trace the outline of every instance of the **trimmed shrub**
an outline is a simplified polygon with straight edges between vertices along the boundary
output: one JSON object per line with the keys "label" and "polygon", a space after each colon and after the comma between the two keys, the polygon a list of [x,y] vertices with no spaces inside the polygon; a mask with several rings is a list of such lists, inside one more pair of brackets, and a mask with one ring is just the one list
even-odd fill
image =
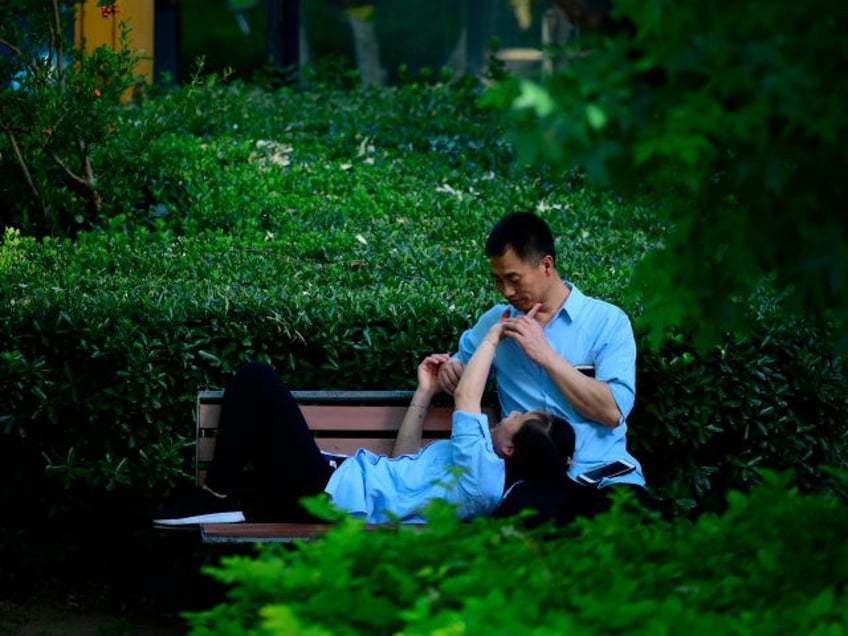
{"label": "trimmed shrub", "polygon": [[[10,309],[2,320],[10,338],[3,352],[4,431],[31,443],[50,471],[67,485],[77,482],[108,489],[123,487],[146,492],[178,483],[190,475],[193,395],[199,386],[221,386],[227,374],[249,358],[271,361],[295,388],[411,388],[416,362],[431,350],[453,351],[461,331],[497,298],[483,267],[478,236],[498,215],[467,215],[452,227],[453,205],[436,216],[434,204],[399,217],[343,218],[290,212],[251,241],[248,233],[228,234],[221,230],[177,237],[167,231],[88,234],[72,242],[47,240],[39,244],[8,231],[3,244],[4,289]],[[639,331],[638,405],[629,419],[631,445],[644,464],[654,492],[673,508],[716,508],[728,487],[751,484],[757,468],[794,466],[803,487],[818,487],[823,478],[818,465],[843,463],[846,446],[844,364],[832,354],[819,330],[763,316],[757,334],[699,354],[679,334],[659,352],[649,351]],[[613,224],[593,251],[587,229],[563,251],[573,280],[586,291],[622,304],[633,315],[618,279],[631,265],[615,259],[617,235]],[[561,217],[551,219],[558,234],[565,237],[570,222]]]}
{"label": "trimmed shrub", "polygon": [[806,491],[829,488],[848,494],[823,471],[822,466],[847,466],[848,430],[844,420],[845,406],[844,385],[846,374],[844,360],[833,356],[830,342],[809,325],[761,317],[761,321],[747,338],[726,337],[722,343],[701,354],[680,334],[669,340],[659,352],[648,352],[646,334],[639,338],[643,346],[637,364],[637,403],[628,421],[631,450],[643,461],[647,480],[673,510],[720,510],[729,488],[747,488],[758,482],[760,468],[793,469],[796,484]]}
{"label": "trimmed shrub", "polygon": [[[840,488],[820,466],[846,464],[845,365],[827,346],[828,331],[787,319],[766,299],[751,301],[755,333],[696,354],[686,333],[670,334],[661,350],[647,349],[640,293],[633,280],[633,267],[662,241],[667,230],[653,219],[653,201],[627,200],[587,189],[578,174],[564,178],[516,164],[492,116],[477,109],[475,87],[414,84],[384,91],[269,92],[209,79],[123,108],[117,131],[98,157],[113,169],[98,183],[105,211],[99,228],[68,239],[45,237],[42,241],[7,227],[0,242],[0,325],[6,337],[0,351],[0,452],[12,483],[28,483],[28,492],[11,489],[1,494],[0,506],[18,513],[0,533],[0,550],[20,552],[23,544],[46,550],[44,564],[53,563],[42,530],[84,532],[99,509],[123,509],[128,518],[112,517],[111,538],[149,526],[146,509],[192,478],[193,405],[196,388],[222,385],[227,374],[249,358],[271,361],[295,388],[411,388],[417,361],[433,350],[453,351],[461,331],[497,299],[482,252],[487,231],[502,214],[513,209],[537,209],[551,224],[558,241],[560,272],[586,292],[620,305],[636,322],[640,351],[637,406],[629,421],[631,442],[654,491],[668,510],[702,512],[722,508],[728,487],[747,487],[758,480],[757,467],[794,467],[799,488]],[[11,559],[3,580],[37,570]]]}

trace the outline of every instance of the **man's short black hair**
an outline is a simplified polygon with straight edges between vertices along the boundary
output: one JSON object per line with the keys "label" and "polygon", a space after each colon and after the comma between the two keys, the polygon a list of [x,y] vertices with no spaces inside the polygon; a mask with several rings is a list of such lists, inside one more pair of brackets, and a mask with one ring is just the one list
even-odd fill
{"label": "man's short black hair", "polygon": [[531,212],[512,212],[500,219],[495,225],[488,236],[485,247],[485,253],[488,258],[501,256],[511,247],[521,261],[536,265],[545,256],[550,255],[556,264],[556,257],[554,239],[548,224],[541,218]]}

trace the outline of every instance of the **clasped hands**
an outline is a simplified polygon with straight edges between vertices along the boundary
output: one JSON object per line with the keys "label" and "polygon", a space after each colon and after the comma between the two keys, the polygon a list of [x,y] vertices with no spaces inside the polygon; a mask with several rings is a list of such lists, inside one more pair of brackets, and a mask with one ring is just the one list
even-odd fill
{"label": "clasped hands", "polygon": [[[528,357],[537,364],[541,364],[550,351],[550,345],[545,337],[541,326],[535,321],[534,317],[541,307],[541,303],[536,303],[527,313],[510,318],[510,310],[505,310],[498,322],[491,327],[486,337],[496,343],[503,337],[508,337],[516,341]],[[438,387],[452,396],[459,381],[465,366],[459,359],[449,358],[438,365]]]}

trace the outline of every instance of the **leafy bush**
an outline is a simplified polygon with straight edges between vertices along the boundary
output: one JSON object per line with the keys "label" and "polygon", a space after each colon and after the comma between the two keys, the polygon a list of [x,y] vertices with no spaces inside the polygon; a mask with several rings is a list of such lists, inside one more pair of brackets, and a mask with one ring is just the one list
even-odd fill
{"label": "leafy bush", "polygon": [[98,161],[98,149],[107,143],[114,131],[122,95],[139,80],[133,72],[136,60],[127,43],[128,25],[122,23],[119,49],[113,52],[103,45],[87,56],[73,44],[73,13],[76,3],[38,0],[5,1],[0,9],[0,98],[0,127],[4,132],[0,155],[0,224],[22,226],[34,234],[69,235],[80,229],[98,225],[104,213],[104,203],[98,179],[109,170],[108,162]]}
{"label": "leafy bush", "polygon": [[[176,484],[191,474],[192,404],[197,386],[222,386],[225,376],[248,358],[270,360],[296,388],[410,388],[416,362],[431,350],[453,350],[462,330],[497,297],[482,266],[478,234],[500,215],[482,215],[431,185],[433,204],[407,208],[404,216],[366,218],[351,209],[342,217],[311,208],[264,220],[262,229],[177,236],[165,230],[82,234],[75,242],[46,240],[40,244],[8,231],[0,252],[3,294],[10,300],[2,325],[11,336],[2,355],[3,421],[5,433],[27,440],[63,483],[145,491]],[[844,463],[847,431],[843,418],[845,369],[815,329],[763,317],[757,336],[734,340],[701,355],[680,335],[660,352],[650,352],[641,333],[637,408],[629,419],[633,449],[644,462],[650,484],[671,509],[715,509],[729,487],[753,483],[759,466],[796,466],[801,485],[809,489],[822,485],[818,465]],[[616,230],[617,221],[597,211],[584,224],[565,215],[584,212],[563,210],[552,222],[559,236],[568,236],[570,224],[589,229],[594,222],[608,229],[602,234],[583,229],[565,252],[572,279],[586,291],[621,303],[621,281],[633,264],[613,256],[635,235]],[[361,192],[344,200],[349,204],[374,196]],[[499,196],[515,196],[504,181]],[[339,187],[328,175],[325,186]]]}
{"label": "leafy bush", "polygon": [[[8,230],[0,247],[1,291],[10,310],[2,316],[5,333],[13,334],[3,351],[4,431],[30,444],[36,458],[65,484],[145,492],[176,484],[191,474],[192,396],[199,385],[219,386],[236,365],[252,357],[273,361],[292,383],[303,388],[378,388],[410,386],[416,360],[431,350],[452,350],[461,331],[498,296],[487,280],[481,245],[488,227],[508,209],[539,209],[557,234],[563,274],[586,291],[620,305],[637,321],[642,309],[628,289],[634,267],[665,235],[648,204],[587,190],[579,178],[561,179],[515,166],[494,122],[476,108],[474,87],[412,85],[383,91],[265,91],[209,78],[123,109],[116,143],[102,150],[115,168],[100,185],[115,214],[102,232],[80,234],[75,241],[46,239],[41,244]],[[673,508],[720,505],[727,486],[750,483],[758,466],[799,464],[805,487],[819,480],[818,464],[844,461],[845,427],[841,423],[843,367],[820,345],[821,333],[762,314],[759,334],[700,355],[686,346],[684,334],[656,354],[641,346],[638,407],[631,419],[632,442],[657,493]],[[119,150],[137,158],[132,164],[119,159]]]}
{"label": "leafy bush", "polygon": [[[786,305],[799,315],[838,319],[842,348],[848,347],[848,316],[846,194],[842,181],[848,123],[843,112],[848,93],[844,71],[848,52],[840,43],[848,15],[848,4],[831,0],[802,3],[786,0],[764,3],[752,0],[723,5],[658,1],[618,0],[610,4],[560,1],[558,5],[591,13],[612,6],[612,18],[627,26],[598,39],[574,56],[571,63],[540,84],[505,85],[491,95],[515,114],[510,131],[524,157],[541,157],[568,171],[579,165],[596,182],[623,190],[646,188],[657,195],[660,213],[671,227],[664,249],[655,251],[643,263],[642,276],[650,281],[649,325],[657,341],[663,340],[668,326],[686,325],[705,343],[717,342],[726,328],[737,331],[748,326],[744,300],[766,276],[774,278]],[[785,23],[800,37],[786,36]]]}
{"label": "leafy bush", "polygon": [[[217,222],[210,216],[178,222],[211,227],[185,236],[174,235],[160,219],[157,230],[119,230],[126,221],[116,217],[113,231],[79,235],[75,241],[46,239],[41,244],[8,230],[0,248],[1,291],[9,301],[3,327],[16,337],[7,343],[3,376],[10,398],[2,415],[6,432],[31,441],[68,483],[80,481],[112,488],[121,485],[141,489],[176,480],[181,449],[192,435],[190,412],[194,390],[201,384],[221,385],[226,374],[248,358],[272,359],[291,382],[303,388],[379,388],[409,386],[417,360],[432,349],[453,349],[460,333],[497,295],[485,280],[480,251],[477,235],[508,209],[559,196],[552,185],[516,186],[501,178],[455,180],[453,187],[413,169],[413,162],[381,169],[367,164],[346,170],[333,161],[303,168],[304,179],[291,182],[298,189],[281,213],[231,215],[230,228],[210,229]],[[256,179],[256,166],[234,169],[224,196],[241,196],[241,178]],[[195,202],[196,216],[217,213],[224,226],[222,207]],[[587,266],[578,268],[576,280],[589,286],[592,252],[586,251]],[[611,254],[625,234],[610,231],[606,237]],[[227,142],[197,150],[205,157],[232,146]],[[498,208],[483,212],[474,205],[481,197]],[[396,179],[397,194],[379,184],[385,178]],[[607,228],[613,224],[600,213],[594,217]],[[381,210],[404,210],[395,216]]]}
{"label": "leafy bush", "polygon": [[228,557],[207,572],[230,587],[227,601],[210,610],[190,615],[191,634],[442,634],[620,634],[813,634],[840,633],[848,606],[848,549],[841,538],[848,516],[844,503],[831,495],[801,496],[789,486],[789,476],[766,472],[764,483],[747,494],[731,492],[724,515],[704,515],[694,523],[681,519],[669,522],[635,513],[619,505],[609,513],[571,526],[567,531],[551,534],[548,528],[531,531],[501,520],[479,519],[469,524],[457,523],[450,511],[435,507],[426,528],[397,527],[366,530],[360,522],[348,518],[320,540],[293,547],[265,546],[256,557]]}
{"label": "leafy bush", "polygon": [[833,357],[830,343],[809,325],[763,316],[747,337],[726,337],[721,344],[701,353],[679,333],[655,354],[650,352],[644,333],[637,367],[638,401],[628,421],[631,450],[642,460],[648,482],[673,510],[718,510],[730,488],[748,488],[759,480],[760,468],[794,469],[796,484],[809,492],[823,487],[840,490],[821,466],[847,466],[848,430],[844,423],[845,400],[842,387],[846,372],[843,359]]}
{"label": "leafy bush", "polygon": [[[110,171],[97,183],[104,206],[98,228],[70,238],[29,236],[28,227],[6,229],[0,242],[0,327],[7,336],[0,350],[0,456],[12,482],[30,486],[3,492],[0,507],[20,512],[0,532],[0,549],[18,554],[23,544],[50,552],[49,529],[84,528],[101,508],[113,511],[110,539],[148,527],[147,507],[192,477],[193,404],[196,388],[219,385],[245,359],[270,360],[296,388],[409,388],[418,359],[433,350],[452,350],[462,330],[496,299],[481,251],[486,232],[505,211],[533,208],[549,220],[557,237],[562,273],[586,292],[618,304],[638,322],[644,306],[633,290],[636,265],[665,239],[667,229],[654,218],[655,201],[622,198],[588,188],[578,174],[563,176],[517,163],[492,114],[479,111],[476,87],[412,84],[387,90],[268,91],[208,78],[121,108],[114,135],[97,152]],[[634,451],[644,462],[650,484],[669,510],[707,511],[721,508],[727,488],[748,486],[758,479],[755,468],[795,466],[800,488],[838,487],[818,465],[845,465],[845,364],[826,347],[828,332],[784,319],[765,297],[752,304],[757,331],[744,339],[729,336],[719,347],[696,353],[688,333],[671,334],[661,350],[648,350],[645,331],[638,331],[640,352],[637,408],[629,420]],[[4,559],[3,578],[39,571],[16,559]]]}

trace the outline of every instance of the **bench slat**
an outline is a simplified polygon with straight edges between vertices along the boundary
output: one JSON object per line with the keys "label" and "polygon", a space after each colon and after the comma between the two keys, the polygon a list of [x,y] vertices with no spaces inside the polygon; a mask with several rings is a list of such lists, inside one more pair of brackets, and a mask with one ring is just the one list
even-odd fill
{"label": "bench slat", "polygon": [[[326,523],[212,523],[200,525],[201,538],[204,543],[249,543],[266,542],[289,543],[299,539],[310,539],[321,536],[332,528],[334,524]],[[386,527],[372,524],[366,524],[365,529],[373,529],[379,527]],[[424,524],[402,524],[406,527],[420,527]]]}
{"label": "bench slat", "polygon": [[204,543],[243,543],[272,542],[289,543],[297,539],[304,539],[322,535],[331,528],[333,524],[325,523],[212,523],[200,525],[201,538]]}
{"label": "bench slat", "polygon": [[[325,430],[362,432],[367,431],[378,431],[395,432],[407,410],[407,406],[358,406],[354,408],[346,406],[306,405],[301,407],[310,429],[317,431]],[[428,414],[424,424],[424,430],[450,431],[452,418],[452,409],[448,407],[435,407],[428,410]]]}
{"label": "bench slat", "polygon": [[203,462],[207,462],[211,461],[214,454],[215,441],[217,440],[213,437],[202,437],[197,440],[196,455],[197,460]]}
{"label": "bench slat", "polygon": [[[407,410],[407,406],[359,406],[301,405],[301,409],[310,429],[314,431],[348,431],[357,432],[374,431],[395,432]],[[452,408],[447,406],[438,406],[429,408],[423,431],[450,431],[452,422]],[[198,427],[202,432],[217,429],[221,405],[216,403],[202,402],[198,404]],[[494,409],[488,409],[490,415]]]}
{"label": "bench slat", "polygon": [[[352,455],[360,448],[366,448],[378,454],[389,454],[392,450],[396,432],[408,407],[399,405],[327,404],[302,404],[300,408],[321,449],[334,454]],[[203,391],[198,394],[196,419],[197,425],[195,455],[195,480],[198,485],[205,482],[206,466],[212,461],[216,439],[214,435],[217,429],[223,395],[223,391]],[[452,426],[452,406],[434,406],[429,409],[423,428],[422,437],[426,443],[435,439],[448,437]],[[497,409],[488,407],[483,410],[491,420],[497,417]],[[375,393],[395,395],[402,392],[381,392]],[[364,392],[354,392],[360,399]]]}

